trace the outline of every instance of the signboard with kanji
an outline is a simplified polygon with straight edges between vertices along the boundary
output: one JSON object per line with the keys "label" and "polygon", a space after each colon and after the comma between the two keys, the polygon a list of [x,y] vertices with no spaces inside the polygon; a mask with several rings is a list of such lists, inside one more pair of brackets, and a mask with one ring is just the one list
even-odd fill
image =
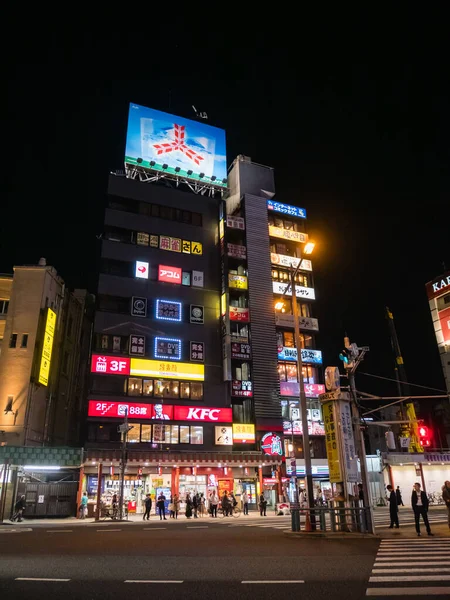
{"label": "signboard with kanji", "polygon": [[236,359],[240,359],[247,360],[251,358],[251,348],[250,344],[246,343],[241,343],[231,342],[231,358]]}
{"label": "signboard with kanji", "polygon": [[190,359],[191,361],[195,361],[204,362],[204,342],[199,342],[191,341],[190,344]]}
{"label": "signboard with kanji", "polygon": [[338,435],[338,424],[336,418],[335,401],[327,401],[322,404],[322,409],[324,418],[326,441],[326,447],[329,467],[330,483],[343,482],[343,469],[341,468]]}
{"label": "signboard with kanji", "polygon": [[135,335],[131,334],[129,340],[129,354],[135,356],[145,356],[145,336],[139,335]]}

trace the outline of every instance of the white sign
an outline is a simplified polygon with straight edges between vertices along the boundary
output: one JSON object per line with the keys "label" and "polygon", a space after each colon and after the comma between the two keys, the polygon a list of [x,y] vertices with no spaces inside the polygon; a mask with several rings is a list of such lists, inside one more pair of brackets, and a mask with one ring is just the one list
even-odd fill
{"label": "white sign", "polygon": [[139,317],[146,317],[147,313],[147,299],[140,297],[134,297],[133,295],[131,306],[131,315]]}
{"label": "white sign", "polygon": [[[307,317],[299,317],[299,326],[301,330],[319,331],[318,320],[319,319]],[[282,313],[276,313],[275,320],[276,326],[281,327],[287,327],[294,328],[294,319],[293,315],[286,314]]]}
{"label": "white sign", "polygon": [[300,269],[308,271],[312,271],[312,262],[307,259],[302,259],[285,255],[275,253],[271,253],[271,263],[275,265],[297,268],[301,259],[301,265]]}
{"label": "white sign", "polygon": [[38,504],[43,504],[44,502],[44,495],[38,495]]}
{"label": "white sign", "polygon": [[358,466],[355,447],[352,424],[352,420],[350,403],[341,400],[340,405],[341,426],[342,436],[342,448],[347,474],[347,481],[353,483],[358,482]]}
{"label": "white sign", "polygon": [[204,287],[204,272],[194,270],[193,272],[192,270],[192,286],[199,287]]}
{"label": "white sign", "polygon": [[232,427],[222,426],[215,426],[215,445],[229,445],[229,446],[233,445],[233,440]]}
{"label": "white sign", "polygon": [[232,216],[227,216],[227,226],[230,228],[245,230],[245,223],[244,218],[240,217]]}
{"label": "white sign", "polygon": [[149,264],[148,262],[140,261],[136,261],[135,272],[135,277],[137,278],[148,279],[149,273]]}
{"label": "white sign", "polygon": [[[304,298],[314,300],[315,298],[315,292],[313,288],[303,287],[304,286],[295,285],[295,291],[296,297],[300,298]],[[278,294],[284,295],[288,284],[284,283],[278,282],[273,281],[273,293]],[[292,293],[290,285],[289,288],[288,295],[291,297]]]}
{"label": "white sign", "polygon": [[410,437],[401,437],[399,438],[400,442],[400,446],[403,448],[409,448],[410,443],[411,439]]}

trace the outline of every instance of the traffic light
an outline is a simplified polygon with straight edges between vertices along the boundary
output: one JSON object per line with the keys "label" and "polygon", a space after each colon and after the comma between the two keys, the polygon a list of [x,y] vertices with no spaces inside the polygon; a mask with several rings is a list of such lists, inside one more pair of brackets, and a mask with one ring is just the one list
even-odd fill
{"label": "traffic light", "polygon": [[418,430],[419,432],[419,438],[421,446],[425,448],[426,447],[430,447],[431,445],[431,434],[428,427],[421,425]]}

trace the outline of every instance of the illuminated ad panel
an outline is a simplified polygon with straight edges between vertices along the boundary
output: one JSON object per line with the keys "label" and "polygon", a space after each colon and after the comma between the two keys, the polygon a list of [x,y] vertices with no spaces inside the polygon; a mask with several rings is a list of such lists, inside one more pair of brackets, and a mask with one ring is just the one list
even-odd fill
{"label": "illuminated ad panel", "polygon": [[[302,362],[310,364],[322,364],[322,355],[321,350],[301,349]],[[286,361],[297,361],[297,349],[290,347],[282,347],[281,345],[278,349],[278,359]]]}
{"label": "illuminated ad panel", "polygon": [[56,313],[49,308],[48,307],[44,336],[38,382],[45,386],[48,386],[49,375],[51,363],[51,359],[54,336],[56,321]]}
{"label": "illuminated ad panel", "polygon": [[155,318],[159,320],[164,320],[168,321],[181,322],[182,318],[182,306],[181,302],[178,302],[169,300],[157,299],[155,307]]}
{"label": "illuminated ad panel", "polygon": [[93,354],[91,360],[91,372],[94,373],[112,374],[129,375],[130,373],[130,358],[124,357],[119,358],[116,356],[112,356]]}
{"label": "illuminated ad panel", "polygon": [[233,443],[254,443],[256,438],[255,437],[255,424],[237,424],[233,423]]}
{"label": "illuminated ad panel", "polygon": [[267,200],[267,207],[269,211],[275,212],[289,216],[301,218],[306,219],[306,211],[305,209],[290,205],[280,203],[273,200]]}
{"label": "illuminated ad panel", "polygon": [[182,272],[181,268],[163,265],[159,265],[158,272],[158,281],[181,285]]}
{"label": "illuminated ad panel", "polygon": [[125,164],[138,166],[147,169],[202,182],[225,188],[227,175],[226,148],[225,131],[202,122],[195,121],[131,103],[129,110],[125,156]]}
{"label": "illuminated ad panel", "polygon": [[137,278],[148,279],[149,273],[149,263],[144,261],[136,261],[135,270],[135,277]]}
{"label": "illuminated ad panel", "polygon": [[155,358],[162,359],[177,360],[181,360],[181,339],[168,338],[156,337],[155,340],[154,350],[154,354]]}
{"label": "illuminated ad panel", "polygon": [[141,376],[157,378],[188,380],[193,381],[204,381],[204,364],[180,363],[171,363],[160,360],[155,360],[132,358],[131,360],[130,375],[135,376]]}
{"label": "illuminated ad panel", "polygon": [[88,407],[88,417],[97,417],[118,418],[127,416],[131,418],[138,418],[156,420],[172,420],[174,407],[170,405],[137,403],[133,402],[116,402],[89,400]]}

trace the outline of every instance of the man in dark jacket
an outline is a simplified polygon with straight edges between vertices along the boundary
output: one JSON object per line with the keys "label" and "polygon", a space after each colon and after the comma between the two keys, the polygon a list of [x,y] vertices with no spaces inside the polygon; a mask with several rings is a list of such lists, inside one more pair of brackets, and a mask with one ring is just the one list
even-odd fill
{"label": "man in dark jacket", "polygon": [[421,535],[420,530],[420,516],[422,516],[428,535],[432,536],[429,522],[427,512],[428,512],[429,502],[426,493],[423,491],[421,491],[421,487],[419,483],[415,483],[411,499],[411,504],[414,511],[416,531],[419,537]]}
{"label": "man in dark jacket", "polygon": [[391,485],[387,485],[387,489],[389,494],[389,502],[390,520],[390,524],[389,529],[394,527],[399,528],[398,512],[398,508],[397,497]]}
{"label": "man in dark jacket", "polygon": [[152,500],[150,494],[147,494],[145,500],[145,512],[144,514],[143,519],[144,521],[147,517],[147,520],[149,520],[152,506]]}
{"label": "man in dark jacket", "polygon": [[442,489],[442,496],[447,508],[448,514],[448,525],[450,529],[450,481],[446,480]]}
{"label": "man in dark jacket", "polygon": [[19,498],[15,504],[14,509],[15,507],[15,512],[13,516],[10,520],[13,521],[17,520],[19,522],[23,521],[22,520],[22,515],[26,507],[26,504],[25,495],[21,495],[21,497]]}

